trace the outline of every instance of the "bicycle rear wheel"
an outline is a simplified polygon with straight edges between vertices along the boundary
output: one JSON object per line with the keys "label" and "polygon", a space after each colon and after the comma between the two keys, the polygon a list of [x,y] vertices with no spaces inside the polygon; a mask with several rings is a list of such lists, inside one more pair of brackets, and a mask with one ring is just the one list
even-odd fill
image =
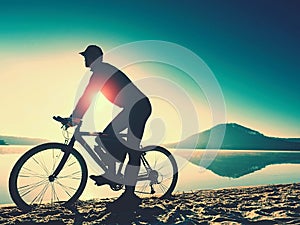
{"label": "bicycle rear wheel", "polygon": [[33,207],[40,204],[49,203],[53,204],[57,203],[66,204],[72,204],[77,200],[84,190],[87,180],[87,167],[85,162],[81,155],[74,149],[70,150],[68,158],[61,171],[54,180],[51,176],[55,170],[68,148],[66,145],[59,143],[47,143],[34,147],[23,155],[16,163],[11,172],[9,180],[9,189],[11,197],[18,207],[23,210],[29,210]]}
{"label": "bicycle rear wheel", "polygon": [[178,178],[178,168],[175,160],[171,153],[166,149],[162,147],[158,146],[149,146],[142,149],[144,153],[141,159],[141,164],[135,189],[135,193],[141,198],[145,198],[154,197],[161,198],[170,197],[176,185]]}

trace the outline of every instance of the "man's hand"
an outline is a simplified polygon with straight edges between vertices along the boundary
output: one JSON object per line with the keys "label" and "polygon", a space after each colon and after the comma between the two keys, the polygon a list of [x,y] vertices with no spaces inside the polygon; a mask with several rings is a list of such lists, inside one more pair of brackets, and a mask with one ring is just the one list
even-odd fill
{"label": "man's hand", "polygon": [[81,119],[77,118],[69,117],[68,119],[68,123],[66,125],[67,129],[69,127],[77,126],[81,121]]}

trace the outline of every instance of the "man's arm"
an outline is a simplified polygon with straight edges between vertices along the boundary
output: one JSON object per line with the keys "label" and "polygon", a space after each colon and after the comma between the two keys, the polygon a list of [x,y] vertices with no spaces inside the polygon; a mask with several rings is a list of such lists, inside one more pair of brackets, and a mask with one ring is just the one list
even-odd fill
{"label": "man's arm", "polygon": [[101,89],[102,83],[99,75],[93,74],[84,92],[80,98],[72,114],[72,118],[77,118],[81,119],[84,115],[89,107],[92,101],[95,96]]}

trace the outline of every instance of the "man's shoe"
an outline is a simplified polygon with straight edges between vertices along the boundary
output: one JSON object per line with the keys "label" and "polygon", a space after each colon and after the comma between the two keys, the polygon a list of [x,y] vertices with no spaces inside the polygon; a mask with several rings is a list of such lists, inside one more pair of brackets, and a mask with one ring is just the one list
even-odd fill
{"label": "man's shoe", "polygon": [[125,191],[120,197],[113,202],[108,205],[107,207],[110,209],[125,209],[132,210],[138,208],[138,207],[141,203],[142,202],[141,198],[140,198],[133,193],[127,192]]}
{"label": "man's shoe", "polygon": [[99,176],[95,175],[91,175],[90,178],[95,181],[95,185],[99,186],[107,184],[109,184],[112,182],[108,179],[107,179],[105,174],[103,175],[97,175]]}

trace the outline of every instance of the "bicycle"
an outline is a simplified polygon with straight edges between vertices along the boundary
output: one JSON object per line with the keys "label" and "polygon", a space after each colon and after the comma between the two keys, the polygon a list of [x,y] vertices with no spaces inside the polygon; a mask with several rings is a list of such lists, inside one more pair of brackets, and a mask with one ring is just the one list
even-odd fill
{"label": "bicycle", "polygon": [[[60,204],[65,206],[69,206],[76,202],[82,193],[86,185],[88,176],[88,169],[84,157],[74,148],[75,140],[82,146],[102,169],[105,173],[109,171],[104,157],[108,155],[103,144],[92,149],[82,137],[89,136],[93,136],[98,137],[102,140],[108,140],[116,144],[116,140],[101,132],[88,132],[80,131],[82,121],[77,126],[71,139],[66,138],[65,143],[46,143],[34,147],[21,156],[14,166],[10,174],[9,181],[9,191],[12,199],[20,210],[28,211],[37,206],[46,203],[51,203],[51,205]],[[178,179],[178,170],[176,162],[171,153],[166,149],[160,146],[147,146],[141,148],[141,164],[136,185],[135,192],[140,198],[150,197],[165,198],[170,196],[174,189]],[[117,179],[108,183],[113,191],[118,191],[124,189],[124,174],[125,162],[120,162],[119,167],[115,174]],[[66,119],[59,117],[52,118],[61,123],[64,130],[67,131]],[[119,134],[123,138],[127,136]]]}

